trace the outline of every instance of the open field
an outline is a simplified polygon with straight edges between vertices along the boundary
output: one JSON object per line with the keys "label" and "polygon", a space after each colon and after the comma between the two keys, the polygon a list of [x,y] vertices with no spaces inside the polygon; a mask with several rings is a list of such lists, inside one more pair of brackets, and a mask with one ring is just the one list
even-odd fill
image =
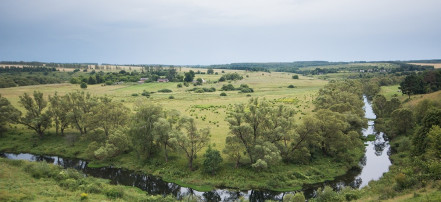
{"label": "open field", "polygon": [[[35,90],[43,92],[45,96],[52,95],[56,92],[61,95],[78,90],[88,92],[95,96],[107,96],[111,98],[125,103],[129,108],[134,109],[136,104],[146,102],[151,102],[160,104],[166,109],[175,109],[179,111],[184,115],[191,116],[196,119],[199,128],[210,127],[212,136],[211,141],[218,150],[222,150],[225,143],[225,138],[228,134],[229,129],[226,120],[226,111],[235,104],[246,103],[252,97],[257,97],[282,103],[287,103],[296,109],[298,118],[310,112],[313,108],[312,103],[317,91],[327,83],[327,81],[302,76],[297,80],[292,79],[292,73],[272,72],[274,73],[253,72],[249,72],[237,70],[223,70],[215,69],[218,75],[196,74],[195,79],[202,78],[208,82],[200,86],[193,86],[178,88],[176,83],[172,82],[166,83],[147,83],[143,84],[129,83],[118,85],[113,85],[107,86],[99,84],[95,85],[90,85],[84,90],[80,88],[78,84],[69,84],[69,83],[7,88],[0,89],[0,94],[11,102],[16,107],[21,109],[18,103],[19,97],[25,92],[31,94]],[[231,82],[236,88],[245,83],[254,89],[254,93],[244,94],[237,91],[226,91],[227,97],[219,96],[221,87],[229,82],[214,83],[222,76],[222,71],[229,72],[239,72],[245,79]],[[192,91],[187,91],[195,87],[217,88],[217,92],[201,93],[196,93]],[[155,92],[149,99],[140,94],[144,91]],[[174,92],[169,93],[157,93],[159,89],[169,89]],[[197,71],[206,72],[206,69],[191,69]],[[291,84],[297,88],[286,88]],[[182,71],[188,71],[188,68],[182,68]],[[171,95],[175,99],[168,99]],[[133,96],[133,94],[138,94],[138,96]]]}
{"label": "open field", "polygon": [[408,63],[411,64],[419,65],[426,66],[434,66],[435,69],[437,69],[441,68],[441,63]]}

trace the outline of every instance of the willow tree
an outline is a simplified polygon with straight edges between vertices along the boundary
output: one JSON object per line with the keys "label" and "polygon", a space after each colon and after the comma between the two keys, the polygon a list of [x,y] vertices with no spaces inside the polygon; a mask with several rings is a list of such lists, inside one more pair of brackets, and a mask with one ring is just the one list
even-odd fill
{"label": "willow tree", "polygon": [[24,125],[33,130],[38,134],[40,138],[43,138],[45,130],[51,126],[51,116],[49,111],[45,110],[47,106],[47,101],[43,97],[43,93],[34,90],[33,98],[28,94],[24,92],[24,95],[19,97],[19,104],[26,110],[25,116],[21,117],[16,120],[17,123]]}
{"label": "willow tree", "polygon": [[196,157],[198,152],[208,144],[210,137],[210,133],[209,128],[205,128],[198,130],[195,122],[193,118],[185,117],[180,120],[181,130],[177,132],[174,138],[174,142],[181,151],[184,152],[188,160],[188,165],[191,171],[193,169],[193,162]]}

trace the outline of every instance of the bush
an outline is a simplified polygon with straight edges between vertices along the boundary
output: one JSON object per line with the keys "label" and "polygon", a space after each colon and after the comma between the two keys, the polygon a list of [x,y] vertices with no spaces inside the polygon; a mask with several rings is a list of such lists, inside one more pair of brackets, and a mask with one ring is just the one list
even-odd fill
{"label": "bush", "polygon": [[138,93],[132,93],[131,96],[138,96]]}
{"label": "bush", "polygon": [[24,171],[30,174],[31,174],[32,177],[39,179],[39,178],[55,176],[59,169],[58,167],[49,165],[48,163],[44,162],[39,162],[35,163],[29,164],[24,167]]}
{"label": "bush", "polygon": [[182,88],[184,86],[180,83],[178,84],[177,85],[178,88]]}
{"label": "bush", "polygon": [[283,197],[283,202],[305,202],[306,200],[304,194],[302,192],[298,192],[294,194],[288,194]]}
{"label": "bush", "polygon": [[291,85],[288,86],[288,88],[295,88],[295,86],[291,84]]}
{"label": "bush", "polygon": [[232,91],[236,90],[234,86],[231,84],[227,84],[229,85],[223,85],[221,89],[221,90],[226,91]]}
{"label": "bush", "polygon": [[141,95],[147,97],[147,98],[150,97],[151,93],[145,90],[144,89]]}
{"label": "bush", "polygon": [[298,75],[294,75],[293,74],[292,79],[299,79],[299,76]]}
{"label": "bush", "polygon": [[158,92],[165,93],[169,93],[173,91],[169,89],[160,89],[162,90],[158,90]]}
{"label": "bush", "polygon": [[120,186],[110,186],[105,192],[105,193],[107,197],[112,199],[121,198],[124,196],[124,191],[122,187]]}
{"label": "bush", "polygon": [[222,96],[226,96],[228,95],[224,92],[223,92],[219,95]]}
{"label": "bush", "polygon": [[325,186],[325,187],[317,192],[317,194],[316,201],[320,201],[318,202],[325,201],[345,201],[345,200],[342,195],[340,195],[336,192],[330,187],[329,186]]}
{"label": "bush", "polygon": [[174,97],[175,96],[171,95],[170,94],[169,99],[174,99]]}
{"label": "bush", "polygon": [[217,170],[219,170],[220,166],[220,165],[223,160],[221,156],[219,151],[211,148],[211,146],[209,146],[204,155],[204,157],[203,168],[204,172],[214,175]]}
{"label": "bush", "polygon": [[80,86],[82,89],[86,89],[87,88],[87,84],[84,82],[83,81],[80,85]]}

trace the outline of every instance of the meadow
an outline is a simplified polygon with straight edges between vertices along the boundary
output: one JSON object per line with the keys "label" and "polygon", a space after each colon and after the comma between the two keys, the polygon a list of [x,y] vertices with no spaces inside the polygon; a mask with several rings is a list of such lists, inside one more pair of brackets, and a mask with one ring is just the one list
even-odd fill
{"label": "meadow", "polygon": [[[136,83],[126,83],[118,85],[104,85],[100,84],[92,85],[88,85],[88,89],[81,89],[80,85],[67,83],[57,84],[4,88],[0,89],[0,94],[11,102],[13,106],[23,111],[24,110],[18,103],[19,97],[25,93],[31,94],[35,91],[39,91],[43,93],[45,97],[52,95],[56,92],[60,95],[76,91],[84,91],[89,93],[94,96],[106,96],[111,98],[116,101],[120,101],[133,110],[137,104],[148,102],[160,104],[165,109],[175,109],[181,112],[181,114],[195,118],[199,128],[210,127],[212,136],[211,142],[217,150],[222,150],[225,143],[225,138],[228,134],[229,129],[226,120],[227,116],[226,111],[235,104],[246,103],[252,97],[256,97],[290,105],[296,109],[298,119],[311,112],[313,108],[312,101],[315,97],[317,91],[327,83],[327,81],[310,77],[300,76],[299,79],[292,79],[292,73],[276,72],[269,73],[265,72],[249,72],[238,70],[220,70],[216,69],[214,74],[196,74],[195,79],[202,78],[207,82],[201,86],[177,87],[178,82],[158,83],[157,82],[140,84]],[[236,87],[245,84],[254,89],[254,93],[241,93],[238,91],[224,91],[228,96],[220,96],[222,85],[230,83]],[[237,72],[243,76],[243,80],[227,82],[217,82],[224,73],[228,73]],[[216,88],[216,92],[197,93],[189,90],[196,87]],[[184,72],[191,70],[196,71],[206,72],[206,69],[198,69],[182,68],[181,71]],[[148,98],[141,95],[142,91],[155,92]],[[169,93],[161,93],[157,91],[162,89],[169,89],[173,91]],[[289,85],[294,85],[296,88],[288,88]],[[173,99],[169,98],[173,95]]]}

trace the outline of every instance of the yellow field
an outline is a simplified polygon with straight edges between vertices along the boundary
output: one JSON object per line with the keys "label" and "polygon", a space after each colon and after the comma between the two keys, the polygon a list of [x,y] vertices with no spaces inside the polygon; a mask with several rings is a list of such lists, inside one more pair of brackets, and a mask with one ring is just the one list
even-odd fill
{"label": "yellow field", "polygon": [[417,65],[428,66],[434,66],[435,69],[441,68],[441,63],[408,63],[411,64]]}
{"label": "yellow field", "polygon": [[[231,108],[234,104],[245,103],[250,99],[246,94],[235,91],[227,91],[227,97],[220,97],[221,91],[206,93],[196,93],[188,91],[196,86],[191,85],[188,87],[177,88],[177,83],[169,83],[149,83],[141,84],[129,83],[121,85],[115,85],[107,86],[99,84],[95,85],[88,85],[87,89],[83,90],[76,84],[69,84],[69,83],[7,88],[0,89],[0,94],[8,99],[15,107],[20,108],[18,102],[19,96],[26,92],[31,94],[35,90],[43,92],[45,96],[52,95],[56,92],[61,95],[78,90],[88,92],[96,96],[102,96],[106,95],[115,100],[123,102],[132,110],[137,103],[149,102],[149,101],[160,104],[166,109],[175,109],[180,111],[184,115],[191,116],[196,119],[199,128],[210,127],[212,136],[211,141],[216,144],[216,149],[222,150],[225,143],[225,138],[228,134],[229,129],[226,120],[225,122],[227,108]],[[317,91],[327,83],[327,81],[300,76],[300,79],[296,80],[292,79],[292,73],[287,73],[275,72],[271,73],[261,72],[250,72],[235,70],[223,70],[226,72],[239,72],[244,78],[243,80],[231,82],[236,88],[241,84],[248,84],[256,92],[248,94],[252,97],[264,98],[268,100],[276,100],[282,103],[288,103],[298,111],[298,118],[310,112],[313,108],[312,103]],[[222,70],[215,69],[218,75],[196,74],[195,80],[198,78],[202,78],[208,82],[203,85],[198,87],[214,87],[218,90],[229,82],[215,83],[222,75]],[[140,94],[144,91],[155,92],[149,99]],[[157,93],[157,91],[166,88],[174,91],[170,93]],[[196,71],[206,72],[206,69],[192,69]],[[286,88],[291,84],[296,86],[296,88]],[[133,96],[131,95],[138,92],[139,96]],[[182,68],[182,71],[188,71],[188,68]],[[168,99],[172,94],[175,99]]]}

